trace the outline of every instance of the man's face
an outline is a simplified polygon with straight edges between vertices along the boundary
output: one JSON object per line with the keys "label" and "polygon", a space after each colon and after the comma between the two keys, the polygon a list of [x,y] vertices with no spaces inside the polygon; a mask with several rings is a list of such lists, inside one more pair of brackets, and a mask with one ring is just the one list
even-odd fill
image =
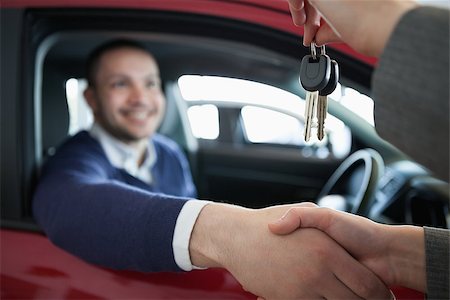
{"label": "man's face", "polygon": [[165,100],[161,90],[159,72],[156,61],[147,53],[138,49],[124,47],[106,52],[101,56],[97,72],[95,76],[95,87],[91,87],[86,90],[85,95],[98,123],[113,136],[126,143],[136,142],[149,137],[156,131],[162,120],[165,108]]}

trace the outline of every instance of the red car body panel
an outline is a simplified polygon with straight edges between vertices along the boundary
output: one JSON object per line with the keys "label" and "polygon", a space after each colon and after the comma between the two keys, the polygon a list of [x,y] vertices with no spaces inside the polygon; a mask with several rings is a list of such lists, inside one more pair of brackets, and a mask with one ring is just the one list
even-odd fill
{"label": "red car body panel", "polygon": [[[299,47],[302,47],[302,42],[303,28],[294,26],[291,19],[287,0],[267,0],[263,1],[251,0],[232,1],[200,0],[132,0],[127,1],[119,0],[77,0],[69,1],[47,0],[4,0],[0,3],[0,7],[11,8],[66,7],[117,8],[163,10],[203,14],[214,16],[224,17],[258,24],[294,34],[299,35]],[[371,65],[375,65],[378,59],[369,57],[360,54],[345,44],[333,44],[332,47],[364,62]]]}
{"label": "red car body panel", "polygon": [[[144,273],[128,271],[117,271],[98,267],[85,262],[53,245],[46,237],[40,234],[9,230],[1,230],[1,271],[0,275],[1,299],[144,299],[178,299],[182,298],[201,299],[255,299],[255,296],[243,290],[241,286],[230,273],[221,269],[214,269],[176,273]],[[423,294],[409,289],[394,287],[393,291],[398,299],[424,299]]]}
{"label": "red car body panel", "polygon": [[[171,299],[187,298],[198,299],[254,299],[255,296],[245,291],[232,275],[225,270],[215,269],[182,273],[144,273],[128,271],[116,271],[96,266],[83,261],[53,245],[45,236],[37,233],[15,230],[2,229],[0,234],[1,242],[1,265],[0,282],[2,299],[126,299],[134,298]],[[0,4],[2,8],[78,7],[146,9],[184,12],[223,17],[262,25],[286,32],[299,35],[299,48],[303,29],[293,26],[288,7],[286,0],[257,1],[259,0],[233,1],[191,0],[147,0],[143,1],[133,0],[124,1],[102,0],[77,0],[71,1],[49,0],[2,0]],[[405,288],[394,288],[397,299],[424,299],[423,294]],[[341,51],[372,65],[376,63],[375,59],[360,55],[344,44],[332,46]]]}
{"label": "red car body panel", "polygon": [[244,291],[232,275],[221,269],[174,273],[144,273],[128,271],[116,271],[95,266],[85,262],[55,246],[43,235],[9,230],[1,230],[1,299],[132,299],[142,298],[163,299],[177,299],[181,298],[202,299],[254,299],[253,295]]}

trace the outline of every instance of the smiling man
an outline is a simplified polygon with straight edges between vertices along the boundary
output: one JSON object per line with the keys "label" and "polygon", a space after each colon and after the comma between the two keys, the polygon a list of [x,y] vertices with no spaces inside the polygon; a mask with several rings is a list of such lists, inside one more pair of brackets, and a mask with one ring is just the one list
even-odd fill
{"label": "smiling man", "polygon": [[[158,66],[155,60],[144,47],[134,42],[119,40],[107,44],[94,51],[88,60],[87,69],[88,88],[83,93],[94,114],[95,123],[90,132],[92,137],[96,138],[102,146],[111,162],[115,167],[124,169],[129,173],[147,183],[154,185],[152,173],[159,173],[163,170],[156,169],[149,172],[153,167],[163,167],[156,164],[156,157],[155,142],[161,159],[171,154],[176,158],[167,162],[177,162],[168,169],[164,166],[168,173],[182,173],[183,177],[158,183],[170,185],[163,188],[159,191],[175,195],[195,197],[195,190],[186,161],[176,145],[158,135],[154,135],[163,118],[165,110],[165,99],[162,92]],[[172,189],[173,185],[186,188],[179,192]],[[152,135],[153,139],[149,140]]]}
{"label": "smiling man", "polygon": [[[33,201],[34,216],[49,238],[58,246],[92,263],[116,269],[138,270],[146,272],[191,270],[197,267],[218,267],[228,269],[247,290],[266,299],[307,298],[319,297],[348,299],[355,298],[390,298],[390,293],[378,277],[354,259],[334,241],[316,229],[308,229],[283,237],[269,233],[266,223],[283,215],[291,206],[280,206],[257,210],[230,205],[197,200],[187,160],[174,142],[156,133],[164,114],[165,102],[156,61],[142,45],[128,41],[120,40],[108,43],[95,50],[88,60],[87,69],[88,86],[85,96],[94,113],[95,123],[89,132],[83,131],[68,139],[49,160],[45,166]],[[333,256],[340,259],[323,259]]]}
{"label": "smiling man", "polygon": [[[188,251],[188,243],[189,239],[195,218],[207,201],[186,201],[196,197],[196,191],[186,158],[175,142],[156,133],[165,113],[165,98],[162,92],[158,66],[152,54],[141,44],[128,40],[115,40],[106,43],[95,49],[87,59],[86,72],[88,86],[84,93],[87,102],[93,111],[95,122],[90,131],[82,131],[66,141],[44,167],[42,176],[33,202],[34,216],[49,236],[57,245],[91,262],[113,268],[158,271],[162,270],[191,269]],[[172,251],[172,241],[183,246]],[[159,233],[165,237],[161,242],[155,237]],[[174,229],[177,221],[179,225],[174,237]],[[148,224],[158,224],[156,228]],[[150,260],[151,256],[160,258]]]}
{"label": "smiling man", "polygon": [[[147,137],[154,134],[164,115],[165,100],[160,87],[161,86],[158,67],[155,60],[146,52],[138,50],[138,48],[125,47],[114,49],[99,56],[103,48],[94,53],[89,63],[88,77],[89,85],[84,94],[95,115],[97,122],[109,132],[117,138],[135,146],[134,142],[147,141]],[[112,47],[114,43],[107,46]]]}

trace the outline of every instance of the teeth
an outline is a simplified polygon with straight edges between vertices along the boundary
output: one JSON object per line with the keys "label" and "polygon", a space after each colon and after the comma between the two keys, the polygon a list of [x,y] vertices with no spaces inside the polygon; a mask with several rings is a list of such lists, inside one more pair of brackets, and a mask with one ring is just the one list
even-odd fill
{"label": "teeth", "polygon": [[140,119],[142,120],[146,118],[147,114],[148,113],[141,112],[140,113],[136,113],[135,116],[135,118]]}
{"label": "teeth", "polygon": [[128,116],[135,119],[142,120],[146,119],[148,114],[147,112],[130,112],[129,111]]}

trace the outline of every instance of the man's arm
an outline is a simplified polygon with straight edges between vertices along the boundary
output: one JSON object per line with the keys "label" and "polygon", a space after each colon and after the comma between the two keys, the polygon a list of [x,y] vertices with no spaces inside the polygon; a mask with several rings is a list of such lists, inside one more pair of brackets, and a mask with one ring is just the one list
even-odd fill
{"label": "man's arm", "polygon": [[375,104],[375,116],[376,130],[381,137],[394,145],[421,164],[433,171],[441,179],[449,181],[449,68],[449,46],[450,28],[449,24],[450,10],[432,7],[419,7],[406,13],[401,19],[392,34],[380,58],[378,66],[374,73],[372,85]]}
{"label": "man's arm", "polygon": [[371,56],[379,56],[382,52],[391,34],[397,23],[404,14],[417,6],[416,2],[412,0],[356,1],[354,0],[288,0],[294,24],[298,26],[304,26],[304,43],[307,47],[313,40],[319,45],[335,42],[345,42],[357,51],[363,54]]}
{"label": "man's arm", "polygon": [[179,212],[188,199],[149,192],[145,190],[131,186],[118,179],[121,174],[109,164],[99,145],[87,143],[81,134],[68,142],[49,162],[45,167],[33,199],[33,213],[38,223],[54,243],[64,249],[89,262],[111,268],[146,271],[180,271],[173,257],[172,244],[173,232]]}

